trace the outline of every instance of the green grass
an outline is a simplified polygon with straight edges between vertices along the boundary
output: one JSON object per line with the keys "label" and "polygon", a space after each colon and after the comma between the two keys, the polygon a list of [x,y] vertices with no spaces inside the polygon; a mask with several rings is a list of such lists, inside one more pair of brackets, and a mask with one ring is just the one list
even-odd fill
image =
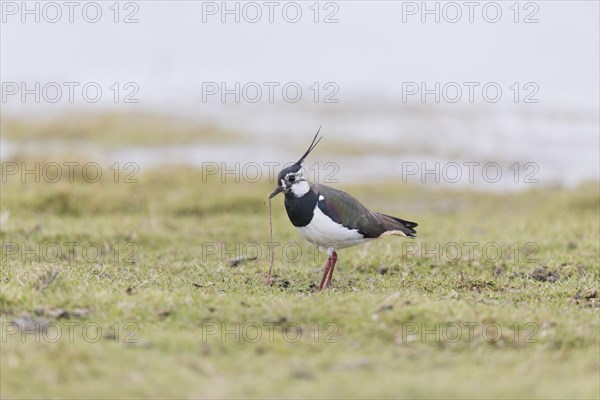
{"label": "green grass", "polygon": [[[169,145],[207,144],[250,143],[252,139],[237,132],[221,129],[206,123],[200,123],[189,118],[178,118],[170,116],[150,113],[114,112],[93,113],[87,112],[80,112],[72,114],[27,119],[12,115],[4,116],[0,122],[0,130],[3,138],[11,141],[17,145],[36,143],[38,148],[44,150],[44,145],[60,143],[68,150],[78,154],[81,150],[81,145],[90,145],[105,149],[142,146],[147,147]],[[387,156],[397,156],[415,153],[429,153],[433,150],[427,145],[409,147],[405,144],[366,142],[353,140],[329,138],[325,143],[321,143],[319,147],[326,154],[345,156],[354,156],[368,154],[377,154]],[[300,141],[299,146],[306,145]]]}
{"label": "green grass", "polygon": [[212,126],[169,116],[144,113],[83,113],[73,114],[67,118],[63,116],[34,119],[27,119],[11,117],[3,118],[0,127],[4,139],[9,139],[17,143],[53,141],[60,140],[66,143],[83,143],[99,145],[103,147],[114,148],[137,145],[152,146],[167,144],[187,144],[201,141],[206,142],[218,142],[229,141],[239,136],[233,132],[220,130]]}
{"label": "green grass", "polygon": [[[597,182],[569,189],[541,186],[525,192],[501,194],[449,189],[428,190],[392,182],[374,185],[335,186],[350,191],[373,209],[419,222],[417,241],[391,238],[340,251],[332,290],[321,293],[313,291],[321,276],[324,257],[302,242],[287,219],[280,196],[273,203],[274,240],[302,253],[285,256],[277,248],[272,287],[264,283],[268,266],[268,208],[265,200],[273,184],[204,181],[200,171],[175,166],[139,173],[139,183],[114,183],[109,175],[99,182],[20,183],[15,175],[2,184],[2,273],[0,278],[1,366],[1,398],[55,397],[60,398],[152,397],[269,398],[459,397],[464,398],[599,398],[599,350],[599,199]],[[14,323],[28,317],[33,321],[55,321],[64,333],[56,343],[50,343],[51,331],[44,335],[13,333]],[[84,244],[98,244],[105,255],[82,254]],[[94,328],[84,340],[83,327],[100,327],[103,336],[93,343]],[[484,245],[502,248],[502,257],[481,253]],[[243,255],[259,257],[232,267],[228,260]],[[479,327],[470,336],[466,323],[488,327],[488,341]],[[456,324],[464,328],[456,342],[447,340]],[[434,333],[410,335],[408,330],[423,326]],[[464,251],[458,258],[451,252],[451,241]],[[490,340],[498,326],[503,333],[498,341]],[[49,243],[56,243],[63,254],[57,256]],[[71,255],[65,243],[79,243]],[[472,255],[467,254],[470,242],[477,243]],[[14,250],[24,245],[33,255]],[[73,326],[73,341],[68,336],[69,326]]]}

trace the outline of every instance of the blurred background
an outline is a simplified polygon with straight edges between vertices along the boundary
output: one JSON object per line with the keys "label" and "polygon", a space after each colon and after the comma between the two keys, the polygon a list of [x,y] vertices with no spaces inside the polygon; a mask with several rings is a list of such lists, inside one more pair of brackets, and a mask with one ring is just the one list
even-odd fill
{"label": "blurred background", "polygon": [[[463,398],[598,398],[599,289],[600,7],[599,1],[312,1],[181,1],[0,1],[0,171],[0,348],[0,398]],[[350,192],[370,208],[419,223],[416,241],[386,239],[343,250],[331,292],[314,293],[326,255],[301,240],[289,222],[280,197],[273,202],[272,223],[276,252],[271,259],[267,197],[273,189],[273,174],[302,155],[320,126],[323,139],[304,164],[310,178]],[[264,334],[258,344],[244,328],[240,339],[215,335],[204,341],[207,321],[227,335],[231,326],[275,326],[276,341]],[[48,325],[64,327],[61,341],[43,339]],[[485,336],[490,324],[504,332],[500,341]],[[458,322],[463,328],[458,343],[446,328]],[[424,335],[407,340],[408,326],[420,326]],[[103,330],[92,341],[85,334],[90,323]],[[299,342],[287,339],[288,328],[305,334]],[[272,285],[264,284],[270,260],[274,260]],[[67,339],[67,326],[75,324],[76,340]],[[479,326],[472,341],[470,323]]]}
{"label": "blurred background", "polygon": [[[273,2],[147,2],[79,3],[72,7],[41,2],[3,2],[1,39],[2,131],[0,155],[4,161],[18,155],[54,152],[74,153],[83,158],[136,163],[142,168],[174,162],[200,167],[205,163],[259,163],[263,175],[269,170],[264,163],[294,162],[320,125],[326,139],[310,159],[321,180],[336,168],[332,182],[390,180],[422,184],[454,184],[487,190],[517,190],[531,188],[530,183],[573,185],[599,177],[599,2],[576,2],[559,1],[506,3],[475,2],[473,7],[451,2]],[[498,163],[503,173],[500,180],[482,179],[482,167],[476,166],[474,179],[468,179],[465,163]],[[444,168],[450,161],[460,164],[461,179],[446,176],[421,176],[425,169]]]}

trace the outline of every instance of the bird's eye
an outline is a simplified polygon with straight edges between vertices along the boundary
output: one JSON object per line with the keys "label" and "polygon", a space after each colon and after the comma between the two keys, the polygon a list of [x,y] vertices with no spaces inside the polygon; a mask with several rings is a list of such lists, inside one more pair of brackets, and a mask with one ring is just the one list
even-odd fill
{"label": "bird's eye", "polygon": [[290,182],[294,182],[295,181],[295,177],[296,176],[292,175],[288,177],[288,181]]}

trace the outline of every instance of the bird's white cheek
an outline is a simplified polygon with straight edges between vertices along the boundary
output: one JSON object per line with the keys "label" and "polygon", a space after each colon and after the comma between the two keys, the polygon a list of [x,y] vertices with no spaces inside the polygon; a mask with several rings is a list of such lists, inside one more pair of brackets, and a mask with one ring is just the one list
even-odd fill
{"label": "bird's white cheek", "polygon": [[291,186],[292,191],[296,197],[301,197],[307,193],[310,189],[310,187],[307,181],[301,181],[292,185],[292,188]]}

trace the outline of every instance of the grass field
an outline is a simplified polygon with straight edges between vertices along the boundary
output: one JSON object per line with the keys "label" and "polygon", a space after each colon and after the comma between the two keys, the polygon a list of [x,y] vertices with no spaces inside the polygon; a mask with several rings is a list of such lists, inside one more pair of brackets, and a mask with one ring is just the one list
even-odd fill
{"label": "grass field", "polygon": [[80,141],[91,142],[104,148],[119,148],[124,146],[141,145],[185,144],[200,140],[207,142],[221,142],[230,140],[237,136],[232,132],[226,131],[204,124],[170,116],[150,113],[132,113],[104,112],[99,114],[85,113],[70,113],[66,116],[39,118],[29,118],[3,117],[0,126],[4,139],[8,139],[23,143],[38,141],[43,143],[45,141],[59,140],[65,143],[72,141]]}
{"label": "grass field", "polygon": [[268,266],[268,209],[266,200],[273,183],[221,182],[216,175],[206,178],[201,171],[175,166],[139,172],[138,183],[118,181],[107,168],[99,183],[85,182],[76,167],[74,181],[22,183],[19,174],[8,176],[2,184],[1,207],[2,270],[0,283],[1,361],[1,398],[205,397],[210,398],[435,398],[598,398],[600,366],[599,270],[600,204],[596,182],[569,189],[536,185],[529,190],[516,193],[487,193],[457,189],[425,189],[394,183],[335,186],[352,192],[370,208],[419,222],[417,241],[390,238],[339,252],[333,290],[317,293],[313,288],[320,278],[325,257],[301,241],[289,222],[280,197],[273,200],[273,222],[276,247],[273,286],[264,283]]}

